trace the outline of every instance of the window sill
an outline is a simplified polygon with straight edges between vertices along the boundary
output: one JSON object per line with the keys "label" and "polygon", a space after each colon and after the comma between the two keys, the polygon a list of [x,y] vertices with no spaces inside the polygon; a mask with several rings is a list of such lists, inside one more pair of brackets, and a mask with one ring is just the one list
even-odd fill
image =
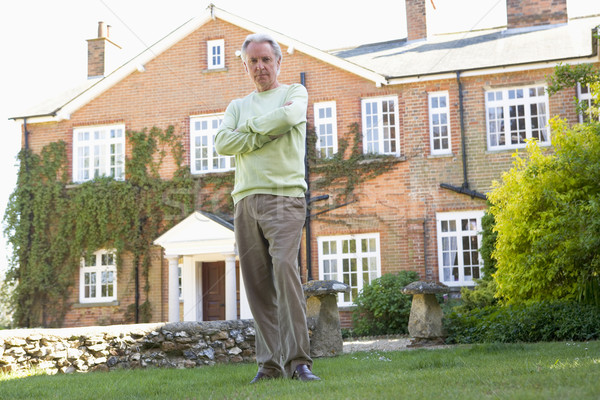
{"label": "window sill", "polygon": [[202,73],[206,73],[223,72],[228,72],[228,68],[226,67],[224,67],[222,68],[203,69],[202,72]]}
{"label": "window sill", "polygon": [[85,308],[98,307],[102,307],[119,306],[120,302],[117,300],[113,301],[103,302],[77,303],[73,304],[73,308]]}
{"label": "window sill", "polygon": [[448,158],[453,158],[457,156],[453,153],[447,153],[445,154],[430,154],[426,157],[429,159]]}

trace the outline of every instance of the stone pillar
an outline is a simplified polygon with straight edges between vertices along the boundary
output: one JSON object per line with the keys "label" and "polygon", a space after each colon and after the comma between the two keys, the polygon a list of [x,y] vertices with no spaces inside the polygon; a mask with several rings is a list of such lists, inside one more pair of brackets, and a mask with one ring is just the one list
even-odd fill
{"label": "stone pillar", "polygon": [[236,275],[236,260],[235,255],[227,255],[225,261],[225,320],[237,320],[237,299],[236,292],[237,288]]}
{"label": "stone pillar", "polygon": [[443,313],[435,295],[438,293],[446,293],[449,291],[447,286],[438,282],[429,282],[417,281],[409,284],[401,291],[405,294],[409,294],[413,296],[408,326],[408,331],[413,340],[410,346],[417,346],[434,343],[444,344],[444,335],[442,324]]}
{"label": "stone pillar", "polygon": [[337,303],[338,292],[350,292],[350,286],[338,281],[329,280],[327,281],[311,281],[303,285],[304,294],[307,299],[307,311],[306,315],[310,339],[310,355],[313,357],[328,357],[337,355],[343,353],[343,340],[341,334],[341,328]]}
{"label": "stone pillar", "polygon": [[168,271],[168,322],[179,322],[180,314],[179,287],[179,255],[166,255],[169,264]]}

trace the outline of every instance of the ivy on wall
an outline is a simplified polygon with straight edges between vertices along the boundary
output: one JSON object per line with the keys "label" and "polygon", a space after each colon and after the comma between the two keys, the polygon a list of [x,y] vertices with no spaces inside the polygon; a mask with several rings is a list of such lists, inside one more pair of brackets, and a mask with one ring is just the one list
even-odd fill
{"label": "ivy on wall", "polygon": [[[15,286],[11,299],[14,323],[18,327],[61,326],[68,307],[68,297],[74,285],[73,278],[82,258],[100,249],[116,249],[117,267],[121,269],[123,253],[132,256],[132,280],[141,282],[135,293],[146,295],[144,301],[139,300],[127,306],[126,322],[149,322],[152,310],[148,298],[152,243],[162,233],[190,214],[196,207],[230,219],[233,215],[233,203],[230,195],[234,181],[234,171],[208,175],[198,178],[192,177],[184,159],[183,141],[171,127],[164,131],[155,127],[149,130],[127,131],[127,140],[131,155],[126,161],[126,179],[122,182],[103,176],[77,185],[70,184],[66,142],[49,143],[38,155],[24,148],[19,155],[20,166],[16,188],[9,200],[4,221],[4,233],[13,250],[6,280]],[[340,139],[337,154],[327,159],[318,158],[315,150],[316,134],[309,129],[307,159],[311,173],[311,190],[335,192],[334,205],[354,200],[354,190],[363,182],[385,173],[401,160],[397,157],[363,153],[360,147],[361,135],[358,124],[349,126],[349,140]],[[169,156],[177,167],[171,180],[162,180],[159,175],[160,166]]]}
{"label": "ivy on wall", "polygon": [[[158,128],[127,133],[127,140],[131,147],[131,157],[126,160],[126,181],[118,181],[104,176],[76,185],[69,185],[67,151],[65,142],[50,143],[38,155],[26,149],[19,154],[20,166],[16,188],[10,198],[5,217],[5,234],[13,250],[7,275],[8,282],[17,283],[12,296],[15,325],[21,327],[44,326],[60,326],[68,306],[67,299],[74,282],[73,277],[82,257],[103,248],[116,250],[118,268],[120,269],[124,252],[131,253],[134,273],[139,275],[139,292],[145,293],[145,299],[128,306],[127,321],[148,322],[151,316],[148,294],[150,289],[148,277],[152,242],[164,231],[193,211],[195,201],[194,182],[183,162],[184,151],[181,140],[170,127],[165,132]],[[170,154],[175,162],[177,169],[172,180],[161,180],[158,171],[165,157]]]}
{"label": "ivy on wall", "polygon": [[[311,191],[325,191],[329,194],[334,193],[335,195],[332,203],[322,208],[335,208],[344,204],[357,200],[355,190],[363,183],[387,172],[403,159],[393,155],[386,155],[363,152],[361,145],[362,134],[357,123],[353,123],[348,128],[348,134],[338,140],[338,152],[329,158],[321,158],[317,156],[315,143],[317,139],[314,131],[308,132],[308,145],[307,158],[310,166],[311,182]],[[319,211],[315,206],[314,210]]]}

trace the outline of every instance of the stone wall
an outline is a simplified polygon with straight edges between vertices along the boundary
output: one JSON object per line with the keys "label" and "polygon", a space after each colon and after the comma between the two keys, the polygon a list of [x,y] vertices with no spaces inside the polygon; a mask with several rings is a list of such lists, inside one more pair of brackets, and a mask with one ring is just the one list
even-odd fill
{"label": "stone wall", "polygon": [[50,373],[67,373],[103,370],[155,367],[182,368],[190,368],[219,363],[255,362],[255,333],[253,320],[234,320],[227,321],[164,323],[57,329],[24,329],[0,331],[0,371],[8,372],[34,368],[42,369]]}

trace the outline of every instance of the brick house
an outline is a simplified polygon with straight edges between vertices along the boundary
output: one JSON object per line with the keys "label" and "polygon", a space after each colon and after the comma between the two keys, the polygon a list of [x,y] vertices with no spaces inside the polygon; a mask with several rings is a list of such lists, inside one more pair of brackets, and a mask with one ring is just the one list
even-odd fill
{"label": "brick house", "polygon": [[[212,6],[124,65],[110,73],[106,68],[110,51],[116,47],[101,24],[98,37],[88,41],[88,81],[83,86],[12,119],[23,121],[23,145],[37,152],[52,141],[63,140],[69,145],[70,171],[75,185],[94,176],[89,156],[96,147],[108,158],[98,161],[99,173],[123,180],[128,147],[124,131],[173,126],[184,137],[185,160],[194,176],[232,173],[231,161],[212,152],[212,137],[229,100],[243,96],[254,89],[244,73],[238,50],[247,34],[266,30],[281,44],[284,54],[280,83],[304,83],[309,93],[308,120],[316,135],[316,152],[322,161],[343,150],[347,159],[354,144],[360,153],[391,156],[393,165],[371,179],[360,180],[343,197],[338,188],[318,186],[321,175],[311,172],[311,198],[328,195],[328,200],[313,203],[312,218],[300,255],[302,279],[334,279],[350,283],[352,292],[339,298],[343,326],[349,326],[353,300],[364,285],[383,274],[407,270],[417,271],[423,280],[438,280],[457,290],[481,276],[480,244],[481,218],[486,207],[485,194],[511,165],[514,150],[525,147],[525,139],[534,138],[549,147],[551,134],[546,124],[554,114],[576,123],[578,119],[572,99],[590,97],[585,87],[562,92],[549,99],[545,91],[546,78],[558,63],[600,63],[593,31],[600,23],[599,17],[569,19],[566,0],[507,1],[507,27],[428,38],[426,27],[425,0],[406,0],[408,38],[331,52],[319,50]],[[231,220],[208,209],[199,209],[156,239],[148,279],[152,321],[197,320],[251,318],[238,272]],[[133,322],[125,318],[125,308],[134,301],[130,258],[125,255],[118,273],[110,249],[99,249],[91,263],[82,260],[63,325],[70,326]],[[159,172],[163,179],[172,179],[174,166],[166,162]],[[109,276],[110,291],[100,291],[100,284],[99,275]],[[353,123],[359,128],[358,143],[354,141]]]}

